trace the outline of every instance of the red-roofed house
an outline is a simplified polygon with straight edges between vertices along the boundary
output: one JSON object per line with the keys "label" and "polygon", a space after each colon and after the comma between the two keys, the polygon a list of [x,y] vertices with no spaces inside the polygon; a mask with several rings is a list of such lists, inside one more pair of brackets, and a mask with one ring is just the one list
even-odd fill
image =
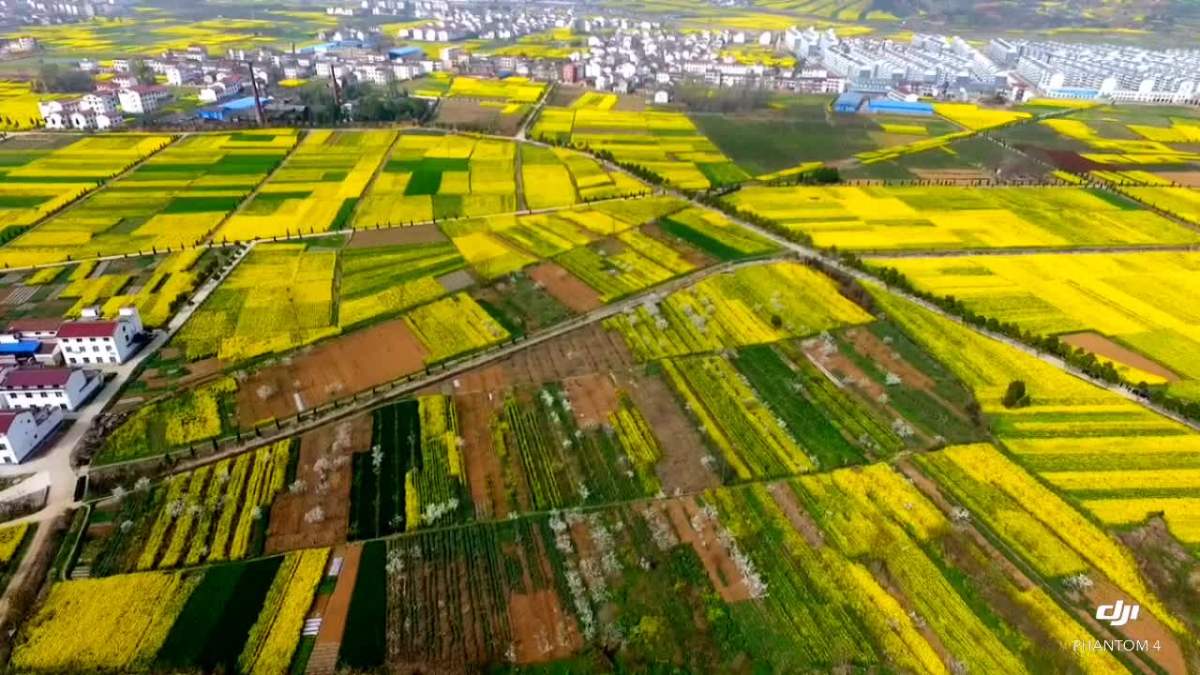
{"label": "red-roofed house", "polygon": [[117,365],[125,362],[137,349],[136,339],[143,329],[136,308],[121,308],[118,318],[112,321],[95,320],[98,313],[93,310],[85,310],[85,319],[63,323],[58,329],[57,338],[62,347],[63,357],[68,365],[77,366],[103,364]]}
{"label": "red-roofed house", "polygon": [[17,334],[23,338],[39,339],[56,337],[59,328],[63,322],[61,319],[49,318],[25,318],[12,320],[7,327],[8,332]]}
{"label": "red-roofed house", "polygon": [[28,409],[40,407],[56,407],[69,411],[75,411],[102,385],[103,377],[99,371],[62,368],[15,368],[5,371],[0,377],[0,397],[9,409]]}
{"label": "red-roofed house", "polygon": [[0,464],[16,464],[22,461],[46,439],[63,421],[63,411],[57,407],[32,410],[0,411]]}

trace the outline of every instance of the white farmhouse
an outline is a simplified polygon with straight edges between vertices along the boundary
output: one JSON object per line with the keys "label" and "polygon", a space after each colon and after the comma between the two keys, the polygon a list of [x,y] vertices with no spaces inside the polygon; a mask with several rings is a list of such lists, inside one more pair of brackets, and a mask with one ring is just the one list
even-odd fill
{"label": "white farmhouse", "polygon": [[75,411],[101,386],[104,376],[98,371],[58,368],[15,368],[4,372],[0,377],[0,397],[8,409],[27,409],[47,407],[55,407],[69,411]]}
{"label": "white farmhouse", "polygon": [[0,411],[0,464],[18,464],[31,454],[63,421],[63,414],[61,408],[41,408],[32,410]]}
{"label": "white farmhouse", "polygon": [[136,307],[120,308],[118,319],[111,321],[98,320],[99,312],[93,308],[85,309],[81,320],[62,323],[58,330],[57,338],[62,347],[62,352],[67,365],[74,366],[101,364],[116,365],[123,364],[137,349],[137,338],[143,329]]}
{"label": "white farmhouse", "polygon": [[147,86],[139,85],[120,90],[118,96],[122,110],[131,114],[145,114],[155,111],[171,98],[170,90],[165,87],[154,85]]}

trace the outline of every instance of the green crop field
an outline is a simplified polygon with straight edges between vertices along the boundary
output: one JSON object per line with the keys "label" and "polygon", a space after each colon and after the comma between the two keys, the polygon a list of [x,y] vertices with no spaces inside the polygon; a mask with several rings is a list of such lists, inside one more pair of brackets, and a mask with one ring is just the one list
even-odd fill
{"label": "green crop field", "polygon": [[[0,422],[0,673],[309,673],[1192,673],[1200,662],[1200,283],[1200,134],[1194,109],[1045,98],[1008,102],[949,88],[923,117],[833,113],[833,96],[786,92],[822,64],[789,48],[792,26],[874,38],[882,50],[952,29],[983,51],[993,22],[1033,23],[1010,34],[1124,40],[1156,34],[1176,9],[1132,3],[1011,3],[952,11],[855,0],[751,0],[736,8],[676,0],[614,1],[597,8],[478,9],[531,35],[475,34],[428,42],[406,32],[435,20],[223,0],[182,7],[96,6],[103,18],[25,26],[38,51],[5,60],[0,92],[0,382],[6,409]],[[223,58],[270,59],[268,93],[339,121],[238,127],[165,115],[101,134],[28,129],[18,116],[86,57],[101,80],[117,80],[116,58],[147,81],[191,43]],[[370,84],[347,73],[336,94],[323,73],[274,82],[293,60],[327,61],[412,44],[437,68],[416,80]],[[68,410],[24,413],[73,368],[98,385]],[[369,103],[395,95],[429,113],[400,123],[370,121]],[[619,54],[652,44],[661,51],[624,78]],[[600,63],[614,92],[569,81],[568,60],[587,81]],[[696,62],[720,61],[723,87],[708,86]],[[26,454],[17,430],[37,424],[42,443]],[[659,56],[687,76],[654,81]],[[135,331],[120,366],[105,359]]]}

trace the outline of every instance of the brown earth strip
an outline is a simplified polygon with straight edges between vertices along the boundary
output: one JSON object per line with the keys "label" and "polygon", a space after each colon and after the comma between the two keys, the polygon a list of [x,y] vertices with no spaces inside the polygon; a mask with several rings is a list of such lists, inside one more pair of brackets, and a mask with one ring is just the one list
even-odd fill
{"label": "brown earth strip", "polygon": [[447,242],[448,238],[433,224],[425,224],[408,227],[399,227],[374,230],[361,230],[355,231],[347,247],[352,248],[364,248],[412,244],[421,244]]}
{"label": "brown earth strip", "polygon": [[571,402],[572,412],[578,426],[584,429],[593,429],[608,423],[608,417],[618,409],[618,395],[611,377],[606,374],[591,373],[564,380],[563,384],[568,398]]}
{"label": "brown earth strip", "polygon": [[655,469],[665,494],[698,492],[720,485],[720,478],[701,461],[709,452],[701,435],[685,414],[672,391],[663,380],[638,372],[628,371],[618,375],[618,383],[622,391],[628,394],[655,434],[663,454]]}
{"label": "brown earth strip", "polygon": [[[716,527],[711,520],[703,518],[693,518],[700,510],[693,497],[664,501],[661,507],[665,510],[680,541],[690,545],[700,559],[714,587],[725,602],[734,603],[751,599],[750,590],[728,551],[718,541]],[[693,529],[693,521],[702,523],[699,530]]]}
{"label": "brown earth strip", "polygon": [[246,429],[266,420],[289,417],[298,413],[296,394],[306,409],[390,382],[406,375],[423,370],[427,351],[402,320],[398,319],[379,324],[298,353],[252,374],[239,386],[238,397],[239,423]]}
{"label": "brown earth strip", "polygon": [[1177,374],[1160,364],[1141,354],[1116,343],[1103,335],[1093,332],[1082,332],[1060,336],[1060,341],[1075,347],[1084,349],[1094,354],[1163,378],[1169,382],[1178,382],[1181,378]]}
{"label": "brown earth strip", "polygon": [[[325,425],[301,436],[296,472],[299,487],[296,491],[286,490],[277,496],[271,508],[265,552],[270,554],[304,548],[335,545],[346,541],[349,514],[352,464],[351,455],[370,446],[372,429],[370,415],[363,415],[332,425]],[[317,511],[323,516],[318,522],[306,522],[306,515]]]}
{"label": "brown earth strip", "polygon": [[573,311],[579,313],[585,313],[600,307],[602,303],[597,291],[560,266],[552,262],[544,262],[527,269],[528,276],[543,287],[547,293]]}

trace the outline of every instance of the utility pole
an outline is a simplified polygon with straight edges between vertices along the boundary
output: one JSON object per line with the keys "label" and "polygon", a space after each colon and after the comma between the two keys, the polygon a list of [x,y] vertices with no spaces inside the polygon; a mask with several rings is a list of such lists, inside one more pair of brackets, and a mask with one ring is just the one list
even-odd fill
{"label": "utility pole", "polygon": [[342,121],[342,106],[340,85],[335,72],[334,64],[330,63],[329,68],[330,79],[332,83],[335,102],[335,111],[334,109],[335,120]]}
{"label": "utility pole", "polygon": [[246,61],[249,69],[251,84],[255,101],[255,106],[256,120],[259,127],[264,126],[265,122],[264,114],[257,80],[252,62]]}

